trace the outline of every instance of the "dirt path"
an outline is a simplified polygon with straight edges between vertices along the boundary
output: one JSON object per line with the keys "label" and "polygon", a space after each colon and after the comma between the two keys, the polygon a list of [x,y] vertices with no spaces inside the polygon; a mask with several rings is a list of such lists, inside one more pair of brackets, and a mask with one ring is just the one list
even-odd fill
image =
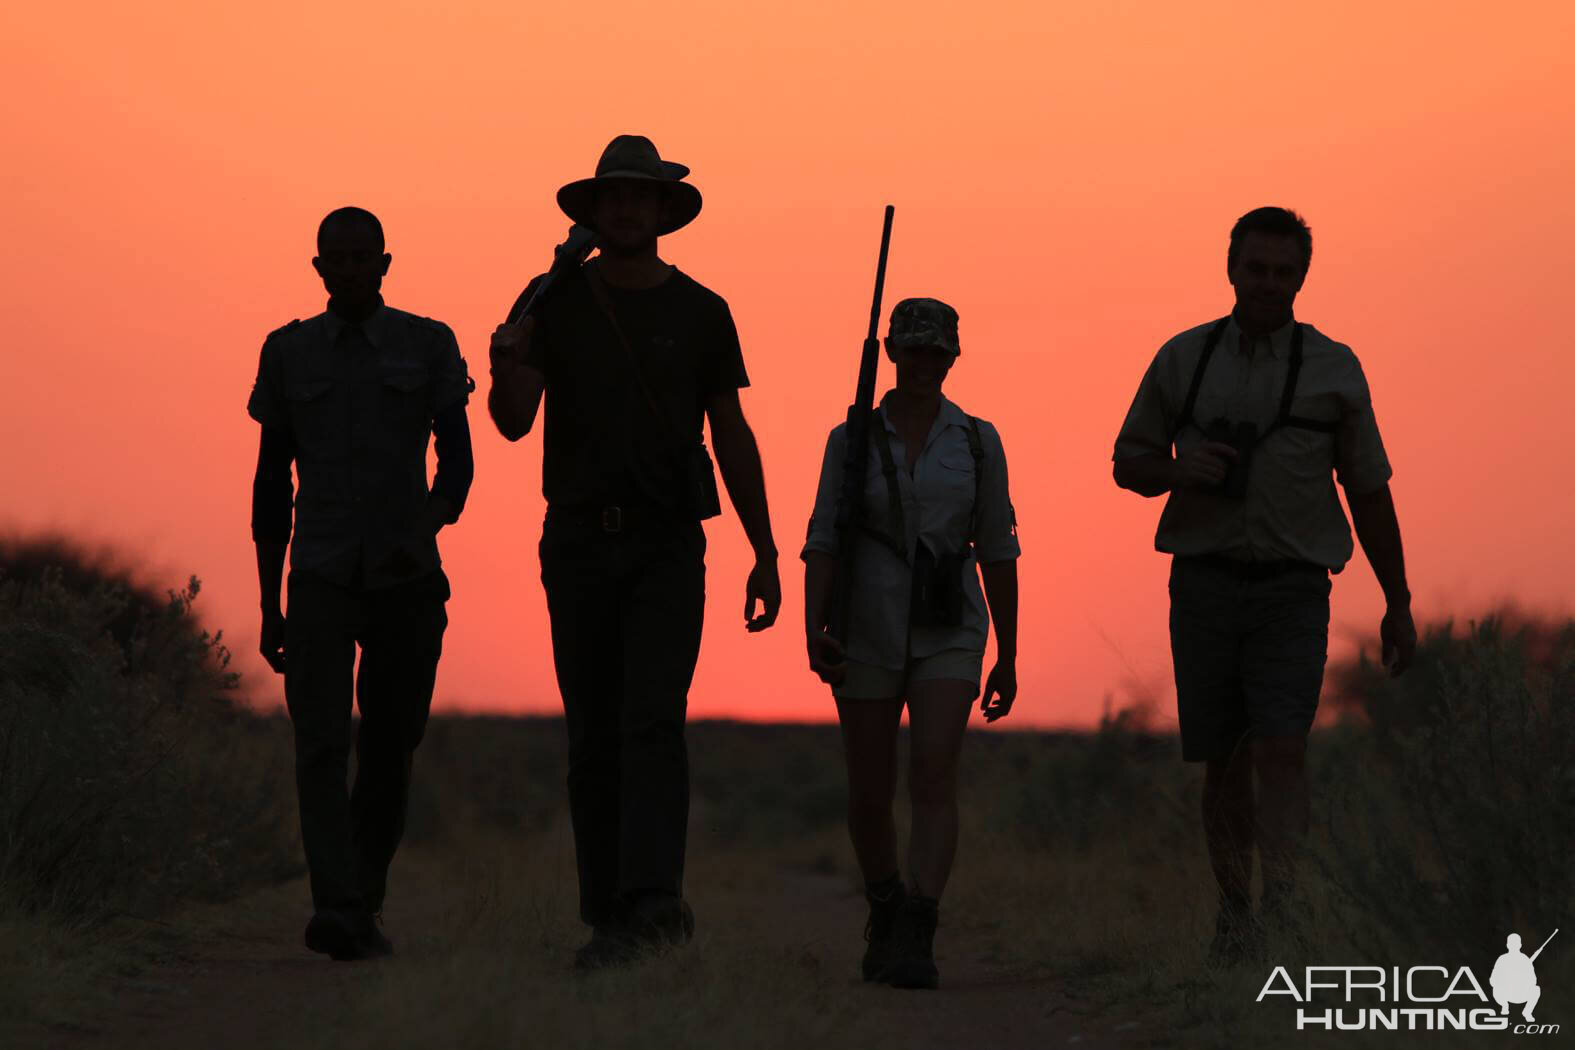
{"label": "dirt path", "polygon": [[823,952],[835,968],[847,974],[848,994],[858,996],[860,1013],[881,1017],[880,1028],[899,1034],[898,1045],[913,1048],[988,1048],[992,1050],[1043,1050],[1048,1047],[1157,1047],[1166,1045],[1129,1016],[1116,1017],[1071,998],[1051,980],[1020,977],[997,963],[989,935],[948,923],[944,905],[936,952],[943,983],[938,992],[904,992],[861,982],[856,973],[864,945],[859,935],[867,912],[863,901],[841,877],[789,872],[781,882],[780,937],[805,939],[807,946]]}
{"label": "dirt path", "polygon": [[[346,1004],[375,991],[381,966],[399,966],[403,956],[372,964],[331,964],[301,947],[305,884],[296,882],[261,891],[227,905],[188,912],[178,922],[192,946],[182,957],[128,982],[90,1032],[56,1033],[47,1045],[64,1049],[114,1047],[119,1050],[222,1050],[299,1045],[303,1036],[329,1031]],[[832,977],[833,994],[846,995],[862,1018],[872,1018],[906,1048],[987,1047],[991,1050],[1040,1050],[1047,1047],[1156,1047],[1170,1045],[1130,1017],[1092,1011],[1047,981],[1016,978],[994,962],[986,933],[943,926],[938,953],[944,984],[938,993],[902,993],[856,980],[864,904],[841,877],[782,871],[772,910],[761,912],[759,894],[740,889],[708,891],[701,920],[719,923],[724,915],[749,915],[759,934],[819,960]],[[442,941],[457,892],[448,855],[429,848],[408,850],[399,860],[400,909],[394,935],[413,954]],[[840,993],[835,982],[848,975]]]}

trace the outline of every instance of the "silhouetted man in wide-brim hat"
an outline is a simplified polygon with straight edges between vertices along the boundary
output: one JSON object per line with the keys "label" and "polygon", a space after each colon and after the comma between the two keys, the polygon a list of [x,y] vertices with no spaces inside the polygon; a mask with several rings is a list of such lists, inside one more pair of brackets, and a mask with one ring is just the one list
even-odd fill
{"label": "silhouetted man in wide-brim hat", "polygon": [[[493,336],[489,408],[500,433],[513,442],[529,432],[545,395],[543,486],[548,508],[539,552],[569,738],[569,792],[576,845],[582,917],[595,931],[575,960],[583,968],[623,961],[641,947],[681,943],[692,934],[693,916],[682,895],[688,803],[688,766],[684,734],[687,694],[698,656],[704,605],[704,519],[720,513],[720,502],[701,428],[709,420],[718,465],[757,559],[746,584],[745,620],[751,632],[770,626],[780,605],[780,589],[758,450],[737,393],[749,383],[727,302],[657,256],[657,238],[689,224],[702,208],[700,191],[683,180],[688,168],[662,159],[648,138],[624,135],[607,146],[592,178],[570,182],[556,196],[566,215],[594,231],[599,255],[554,282],[527,318],[500,326]],[[520,302],[542,285],[538,276]]]}

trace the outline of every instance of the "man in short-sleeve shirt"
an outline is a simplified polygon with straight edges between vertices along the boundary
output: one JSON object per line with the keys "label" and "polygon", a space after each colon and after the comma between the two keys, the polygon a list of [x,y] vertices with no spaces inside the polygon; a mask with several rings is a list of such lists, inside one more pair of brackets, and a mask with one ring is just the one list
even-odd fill
{"label": "man in short-sleeve shirt", "polygon": [[[489,409],[500,432],[513,442],[529,431],[545,394],[543,486],[548,508],[539,552],[569,738],[569,793],[579,876],[581,917],[595,932],[576,957],[576,966],[595,967],[630,960],[639,948],[685,942],[692,934],[693,914],[682,894],[688,807],[688,766],[684,733],[688,691],[698,656],[704,605],[704,519],[721,512],[710,460],[700,438],[708,420],[718,465],[757,560],[746,584],[745,619],[751,632],[771,626],[780,606],[780,587],[758,449],[740,406],[739,389],[749,385],[734,324],[724,300],[657,256],[657,238],[688,224],[700,211],[700,192],[683,178],[689,169],[662,159],[644,136],[618,136],[603,153],[595,177],[570,183],[558,192],[558,204],[576,223],[594,230],[600,254],[582,267],[569,267],[521,322],[503,324],[494,335]],[[537,277],[510,318],[540,286]]]}
{"label": "man in short-sleeve shirt", "polygon": [[[1205,762],[1205,832],[1221,899],[1211,957],[1223,962],[1257,952],[1261,944],[1249,897],[1255,838],[1264,866],[1263,913],[1277,922],[1291,920],[1295,851],[1306,835],[1309,807],[1304,769],[1307,735],[1314,720],[1327,652],[1330,574],[1341,572],[1355,549],[1335,485],[1343,486],[1359,539],[1389,602],[1380,628],[1384,659],[1398,675],[1411,661],[1415,639],[1398,524],[1388,484],[1391,475],[1362,368],[1350,348],[1295,320],[1291,309],[1311,261],[1311,234],[1299,216],[1282,208],[1260,208],[1242,217],[1232,230],[1227,265],[1237,304],[1229,317],[1183,332],[1163,345],[1144,376],[1114,447],[1116,484],[1149,497],[1169,493],[1156,536],[1156,548],[1172,555],[1170,624],[1184,760]],[[1252,780],[1254,769],[1260,783],[1255,813]]]}
{"label": "man in short-sleeve shirt", "polygon": [[[472,387],[453,334],[445,324],[385,306],[378,291],[389,263],[380,222],[365,210],[343,207],[322,221],[314,263],[331,297],[326,312],[272,332],[263,347],[247,411],[262,426],[252,517],[263,606],[261,650],[272,667],[285,675],[286,700],[294,728],[302,835],[311,878],[314,914],[306,930],[306,947],[342,959],[388,953],[392,946],[373,920],[382,911],[388,869],[402,833],[413,753],[424,732],[444,630],[449,583],[440,566],[436,532],[459,518],[474,473],[465,408]],[[355,788],[345,791],[351,726],[352,683],[361,718]],[[290,556],[288,619],[279,607],[286,546]],[[427,483],[427,447],[435,435],[438,467],[429,491]],[[292,463],[299,480],[292,515]]]}

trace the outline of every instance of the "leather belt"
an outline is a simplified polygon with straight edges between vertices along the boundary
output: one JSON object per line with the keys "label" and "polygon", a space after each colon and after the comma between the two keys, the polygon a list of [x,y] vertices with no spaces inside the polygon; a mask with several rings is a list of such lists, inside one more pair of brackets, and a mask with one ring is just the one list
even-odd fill
{"label": "leather belt", "polygon": [[672,515],[663,508],[649,503],[640,503],[631,505],[619,504],[598,505],[594,504],[567,506],[549,505],[547,513],[547,523],[609,534],[616,534],[659,524],[673,524]]}
{"label": "leather belt", "polygon": [[1246,561],[1219,554],[1198,555],[1178,555],[1176,559],[1202,565],[1224,571],[1242,580],[1260,580],[1276,578],[1294,572],[1314,572],[1327,576],[1330,570],[1325,566],[1304,560],[1286,559],[1267,561]]}

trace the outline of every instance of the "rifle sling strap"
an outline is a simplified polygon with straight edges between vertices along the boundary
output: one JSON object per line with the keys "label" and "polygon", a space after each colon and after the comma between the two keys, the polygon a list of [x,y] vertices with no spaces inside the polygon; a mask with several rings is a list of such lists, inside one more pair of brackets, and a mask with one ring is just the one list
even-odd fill
{"label": "rifle sling strap", "polygon": [[669,416],[661,409],[645,379],[638,357],[617,318],[616,312],[594,264],[589,262],[582,268],[593,296],[612,329],[616,342],[622,350],[625,357],[632,383],[640,394],[656,425],[675,449],[683,449],[689,442],[682,440]]}

